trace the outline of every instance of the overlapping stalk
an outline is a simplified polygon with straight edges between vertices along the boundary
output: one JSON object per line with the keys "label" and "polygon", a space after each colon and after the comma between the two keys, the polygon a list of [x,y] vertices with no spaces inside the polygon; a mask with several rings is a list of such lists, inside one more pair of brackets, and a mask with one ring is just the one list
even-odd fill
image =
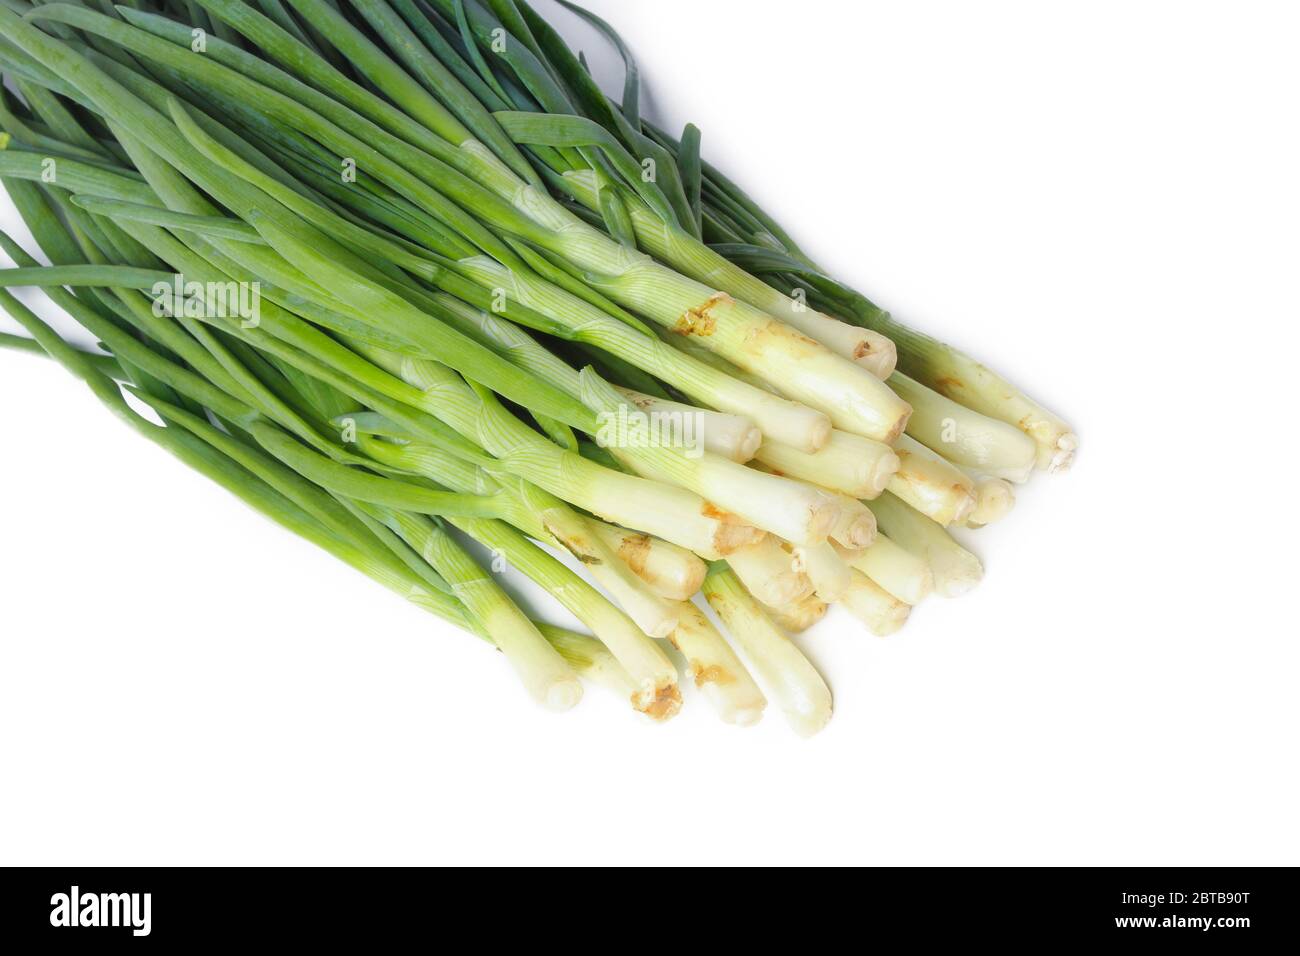
{"label": "overlapping stalk", "polygon": [[[815,733],[831,715],[827,684],[782,630],[804,631],[839,600],[875,634],[892,633],[931,590],[952,597],[978,582],[983,567],[944,527],[978,527],[1002,517],[1033,467],[1064,468],[1077,443],[1065,424],[963,354],[905,329],[859,294],[825,275],[768,215],[700,156],[698,129],[675,139],[640,118],[634,81],[614,105],[551,26],[523,0],[294,0],[260,7],[238,0],[100,7],[6,1],[0,8],[0,65],[18,92],[0,112],[0,178],[52,265],[44,266],[0,234],[14,269],[0,268],[0,286],[39,286],[105,347],[103,356],[77,352],[6,291],[0,302],[32,338],[0,335],[0,345],[50,354],[131,425],[276,520],[429,610],[495,643],[542,705],[564,710],[582,696],[575,672],[616,688],[639,711],[664,720],[681,706],[676,668],[657,640],[672,641],[696,687],[725,721],[749,725],[764,712],[764,688],[800,733]],[[532,622],[498,583],[498,562],[541,584],[593,637]],[[230,314],[224,289],[258,289],[256,315]],[[690,601],[701,586],[741,655]],[[461,544],[468,537],[494,554],[485,570]],[[123,401],[124,389],[154,410],[158,426]]]}

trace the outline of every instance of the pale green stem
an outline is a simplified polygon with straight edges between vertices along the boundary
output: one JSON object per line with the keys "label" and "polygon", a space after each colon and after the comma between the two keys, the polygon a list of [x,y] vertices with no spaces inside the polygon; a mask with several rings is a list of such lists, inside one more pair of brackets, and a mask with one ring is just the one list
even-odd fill
{"label": "pale green stem", "polygon": [[901,465],[889,481],[888,490],[931,519],[943,525],[964,523],[977,505],[975,483],[962,471],[942,456],[907,435],[902,435],[894,447]]}
{"label": "pale green stem", "polygon": [[821,730],[831,717],[832,695],[822,677],[794,643],[771,620],[732,572],[724,567],[714,566],[702,587],[706,598],[748,660],[757,676],[795,731],[802,736],[811,736]]}

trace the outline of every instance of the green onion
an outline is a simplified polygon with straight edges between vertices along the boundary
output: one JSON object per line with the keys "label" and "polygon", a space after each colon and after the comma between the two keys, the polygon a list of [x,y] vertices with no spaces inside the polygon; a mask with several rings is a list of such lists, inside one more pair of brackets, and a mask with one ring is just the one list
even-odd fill
{"label": "green onion", "polygon": [[911,508],[898,498],[888,492],[868,505],[876,516],[880,528],[890,539],[911,553],[924,559],[932,573],[935,591],[946,597],[955,597],[965,593],[979,583],[983,575],[982,564],[976,556],[959,545],[943,527]]}
{"label": "green onion", "polygon": [[910,614],[910,605],[895,598],[867,576],[856,570],[852,570],[841,597],[845,607],[877,636],[884,637],[896,632],[905,624]]}
{"label": "green onion", "polygon": [[[815,263],[780,224],[703,156],[701,130],[689,123],[678,140],[642,117],[639,71],[611,24],[570,6],[614,44],[626,67],[621,102],[608,98],[558,32],[524,0],[141,0],[123,6],[0,2],[0,178],[48,263],[0,232],[0,304],[33,338],[0,334],[0,347],[51,356],[124,422],[269,517],[426,610],[498,647],[537,703],[561,711],[581,700],[580,677],[606,684],[653,720],[672,718],[683,704],[677,663],[723,721],[745,726],[760,720],[769,695],[799,734],[815,734],[831,716],[830,689],[785,631],[803,632],[840,601],[875,634],[893,633],[930,591],[953,597],[978,583],[983,565],[944,529],[999,520],[1032,470],[1068,466],[1078,442],[1068,425],[965,354],[908,329]],[[506,566],[525,574],[592,634],[536,622],[513,601],[496,576]],[[105,355],[74,349],[8,290],[32,285],[98,341]],[[719,615],[725,634],[691,600],[699,590]],[[469,542],[491,552],[490,568],[474,558]]]}
{"label": "green onion", "polygon": [[726,626],[795,731],[802,736],[810,736],[821,730],[830,719],[832,702],[830,691],[818,672],[789,638],[781,632],[730,570],[716,565],[705,580],[703,591],[711,606]]}
{"label": "green onion", "polygon": [[934,576],[925,558],[901,547],[881,532],[870,546],[859,550],[838,548],[838,553],[851,567],[865,575],[899,600],[911,605],[919,604],[934,588]]}

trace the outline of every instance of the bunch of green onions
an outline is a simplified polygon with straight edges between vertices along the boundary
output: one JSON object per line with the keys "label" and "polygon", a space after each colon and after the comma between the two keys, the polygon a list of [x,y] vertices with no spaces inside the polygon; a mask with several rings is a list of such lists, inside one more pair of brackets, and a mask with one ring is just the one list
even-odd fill
{"label": "bunch of green onions", "polygon": [[[27,251],[2,232],[1,306],[28,332],[0,344],[49,356],[81,379],[123,421],[275,520],[424,608],[497,646],[539,703],[558,711],[579,701],[584,677],[612,686],[651,718],[668,719],[680,706],[678,659],[724,721],[753,724],[771,696],[796,730],[811,735],[830,719],[831,692],[793,639],[839,601],[878,636],[895,632],[928,593],[956,596],[979,582],[982,564],[946,530],[997,521],[1033,470],[1066,468],[1077,444],[1068,426],[980,363],[903,325],[817,266],[751,198],[701,158],[698,129],[674,138],[638,115],[639,76],[624,43],[604,21],[579,10],[615,43],[629,69],[621,103],[606,97],[552,26],[521,0],[131,0],[127,6],[1,0],[0,178],[40,249]],[[549,592],[589,634],[533,621],[465,545],[475,540]],[[7,289],[37,285],[100,344],[95,352],[74,348]],[[626,423],[676,425],[629,437]],[[727,635],[692,601],[701,591]]]}

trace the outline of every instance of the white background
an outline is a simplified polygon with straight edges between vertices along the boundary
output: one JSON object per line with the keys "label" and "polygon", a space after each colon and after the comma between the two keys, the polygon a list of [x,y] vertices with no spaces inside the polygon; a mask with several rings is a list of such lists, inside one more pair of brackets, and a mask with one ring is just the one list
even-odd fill
{"label": "white background", "polygon": [[[900,635],[879,641],[836,613],[804,640],[836,692],[836,719],[813,741],[796,739],[774,710],[753,730],[722,726],[698,698],[669,725],[652,726],[599,687],[563,717],[539,712],[515,685],[503,659],[276,528],[121,427],[57,366],[31,357],[0,354],[4,523],[0,569],[0,862],[33,864],[372,863],[1297,864],[1296,387],[1300,201],[1296,8],[1284,4],[867,2],[719,0],[590,1],[630,39],[651,87],[649,109],[674,129],[688,119],[703,127],[705,152],[778,214],[818,258],[906,320],[973,350],[1073,420],[1084,444],[1074,472],[1033,482],[1008,520],[969,539],[988,563],[983,587],[959,601],[926,603]],[[590,30],[555,12],[613,90],[620,78]],[[5,199],[4,228],[23,234]]]}

